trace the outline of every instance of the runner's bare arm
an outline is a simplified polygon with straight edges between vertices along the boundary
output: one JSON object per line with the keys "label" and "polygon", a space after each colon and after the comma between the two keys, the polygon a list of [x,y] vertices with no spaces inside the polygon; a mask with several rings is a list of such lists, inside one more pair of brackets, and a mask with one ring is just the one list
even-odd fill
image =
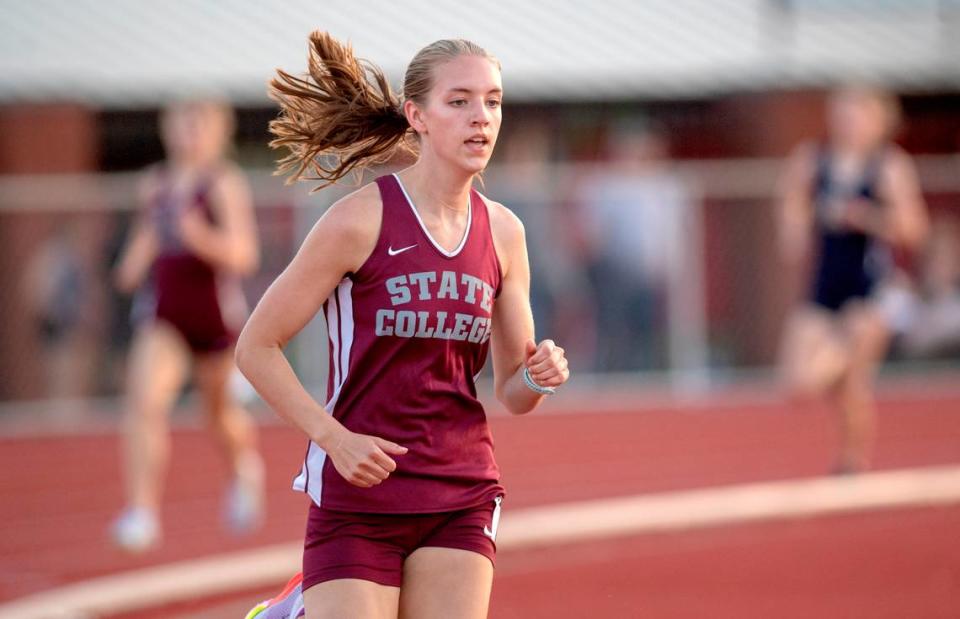
{"label": "runner's bare arm", "polygon": [[144,281],[157,254],[158,246],[154,228],[150,221],[148,212],[150,196],[156,189],[155,172],[148,172],[141,177],[137,187],[137,197],[139,208],[136,220],[129,234],[123,251],[113,274],[114,285],[122,292],[130,294]]}
{"label": "runner's bare arm", "polygon": [[813,214],[810,196],[814,173],[815,147],[809,144],[802,144],[793,151],[788,159],[777,186],[778,202],[778,238],[782,257],[790,264],[796,264],[807,252],[811,241]]}
{"label": "runner's bare arm", "polygon": [[325,411],[304,388],[281,350],[316,314],[346,274],[357,270],[374,249],[380,225],[381,211],[378,190],[374,185],[365,187],[336,203],[320,218],[289,265],[264,294],[241,333],[236,350],[237,365],[269,405],[283,418],[298,428],[328,453],[341,476],[356,485],[367,487],[380,483],[397,466],[387,454],[399,455],[407,450],[383,439],[352,433]]}
{"label": "runner's bare arm", "polygon": [[501,205],[488,201],[495,244],[501,264],[502,274],[501,292],[494,306],[492,336],[491,340],[496,396],[511,413],[518,414],[529,412],[539,405],[544,396],[530,389],[523,380],[523,371],[527,369],[535,383],[545,387],[556,387],[566,382],[569,372],[563,349],[546,339],[537,346],[534,337],[534,324],[530,303],[530,271],[523,225],[513,213]]}
{"label": "runner's bare arm", "polygon": [[927,208],[921,191],[915,166],[909,156],[899,149],[895,149],[887,164],[881,177],[881,192],[886,200],[889,211],[888,219],[890,230],[890,240],[896,244],[908,249],[917,250],[924,244],[929,232],[929,221]]}

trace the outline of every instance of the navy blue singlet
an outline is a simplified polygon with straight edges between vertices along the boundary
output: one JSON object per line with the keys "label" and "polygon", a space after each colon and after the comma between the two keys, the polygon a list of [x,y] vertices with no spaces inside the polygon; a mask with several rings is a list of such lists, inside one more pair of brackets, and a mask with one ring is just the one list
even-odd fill
{"label": "navy blue singlet", "polygon": [[879,151],[868,159],[860,179],[848,186],[843,186],[833,177],[830,151],[824,147],[819,151],[812,195],[815,211],[815,222],[818,247],[811,297],[815,304],[831,311],[839,311],[849,300],[867,298],[889,268],[890,258],[888,249],[876,239],[862,232],[831,223],[827,214],[833,200],[865,199],[875,208],[882,208],[877,187],[885,151]]}

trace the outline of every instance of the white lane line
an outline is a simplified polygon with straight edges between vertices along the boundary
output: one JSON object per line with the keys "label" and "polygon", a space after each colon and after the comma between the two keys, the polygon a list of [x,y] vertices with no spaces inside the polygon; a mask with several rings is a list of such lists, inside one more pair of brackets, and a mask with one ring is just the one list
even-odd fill
{"label": "white lane line", "polygon": [[[91,619],[104,615],[143,609],[250,588],[270,587],[300,570],[302,543],[296,542],[219,555],[208,558],[178,562],[101,577],[76,583],[26,597],[0,607],[0,619]],[[258,601],[252,600],[251,607]]]}
{"label": "white lane line", "polygon": [[[852,477],[790,480],[558,504],[503,512],[498,539],[498,549],[507,550],[636,534],[868,510],[960,503],[960,466],[950,466],[871,473]],[[294,542],[196,560],[187,561],[102,577],[35,594],[0,607],[0,619],[85,619],[158,606],[240,590],[279,585],[300,568],[301,542]]]}
{"label": "white lane line", "polygon": [[561,504],[504,512],[498,548],[519,548],[556,543],[565,543],[628,534],[684,529],[876,509],[960,503],[960,466],[941,467],[884,472],[837,478],[823,478],[770,482]]}

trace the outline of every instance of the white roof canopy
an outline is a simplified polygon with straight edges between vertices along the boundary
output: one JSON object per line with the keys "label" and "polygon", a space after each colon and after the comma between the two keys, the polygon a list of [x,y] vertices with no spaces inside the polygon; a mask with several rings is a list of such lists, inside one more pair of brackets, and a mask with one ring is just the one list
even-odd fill
{"label": "white roof canopy", "polygon": [[224,93],[238,103],[266,103],[265,85],[277,66],[299,72],[306,67],[306,35],[318,27],[353,43],[357,54],[380,65],[397,84],[409,60],[420,47],[438,38],[464,37],[476,41],[501,59],[508,100],[586,100],[690,97],[741,90],[819,86],[846,80],[871,80],[904,90],[960,90],[960,2],[929,0],[521,0],[466,3],[446,0],[341,1],[313,0],[0,0],[0,102],[73,100],[106,107],[151,106],[166,99],[207,90]]}

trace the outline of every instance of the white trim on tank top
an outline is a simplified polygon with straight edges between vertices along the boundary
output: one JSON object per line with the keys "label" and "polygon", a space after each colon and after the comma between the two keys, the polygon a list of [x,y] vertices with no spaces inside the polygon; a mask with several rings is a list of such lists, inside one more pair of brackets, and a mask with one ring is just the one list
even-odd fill
{"label": "white trim on tank top", "polygon": [[398,175],[395,173],[392,174],[396,180],[406,200],[425,235],[434,247],[442,254],[447,257],[455,257],[461,252],[467,242],[472,224],[472,197],[468,195],[468,215],[467,224],[462,238],[458,246],[452,251],[448,251],[441,246],[434,238],[429,231]]}
{"label": "white trim on tank top", "polygon": [[[333,366],[328,370],[334,373],[334,392],[324,407],[328,414],[333,414],[343,386],[349,375],[349,364],[354,338],[354,319],[352,301],[352,280],[344,277],[328,300],[325,316],[327,323],[329,340],[333,350]],[[293,481],[294,489],[308,494],[317,506],[321,506],[323,480],[322,475],[327,456],[326,452],[310,440],[300,472]]]}

